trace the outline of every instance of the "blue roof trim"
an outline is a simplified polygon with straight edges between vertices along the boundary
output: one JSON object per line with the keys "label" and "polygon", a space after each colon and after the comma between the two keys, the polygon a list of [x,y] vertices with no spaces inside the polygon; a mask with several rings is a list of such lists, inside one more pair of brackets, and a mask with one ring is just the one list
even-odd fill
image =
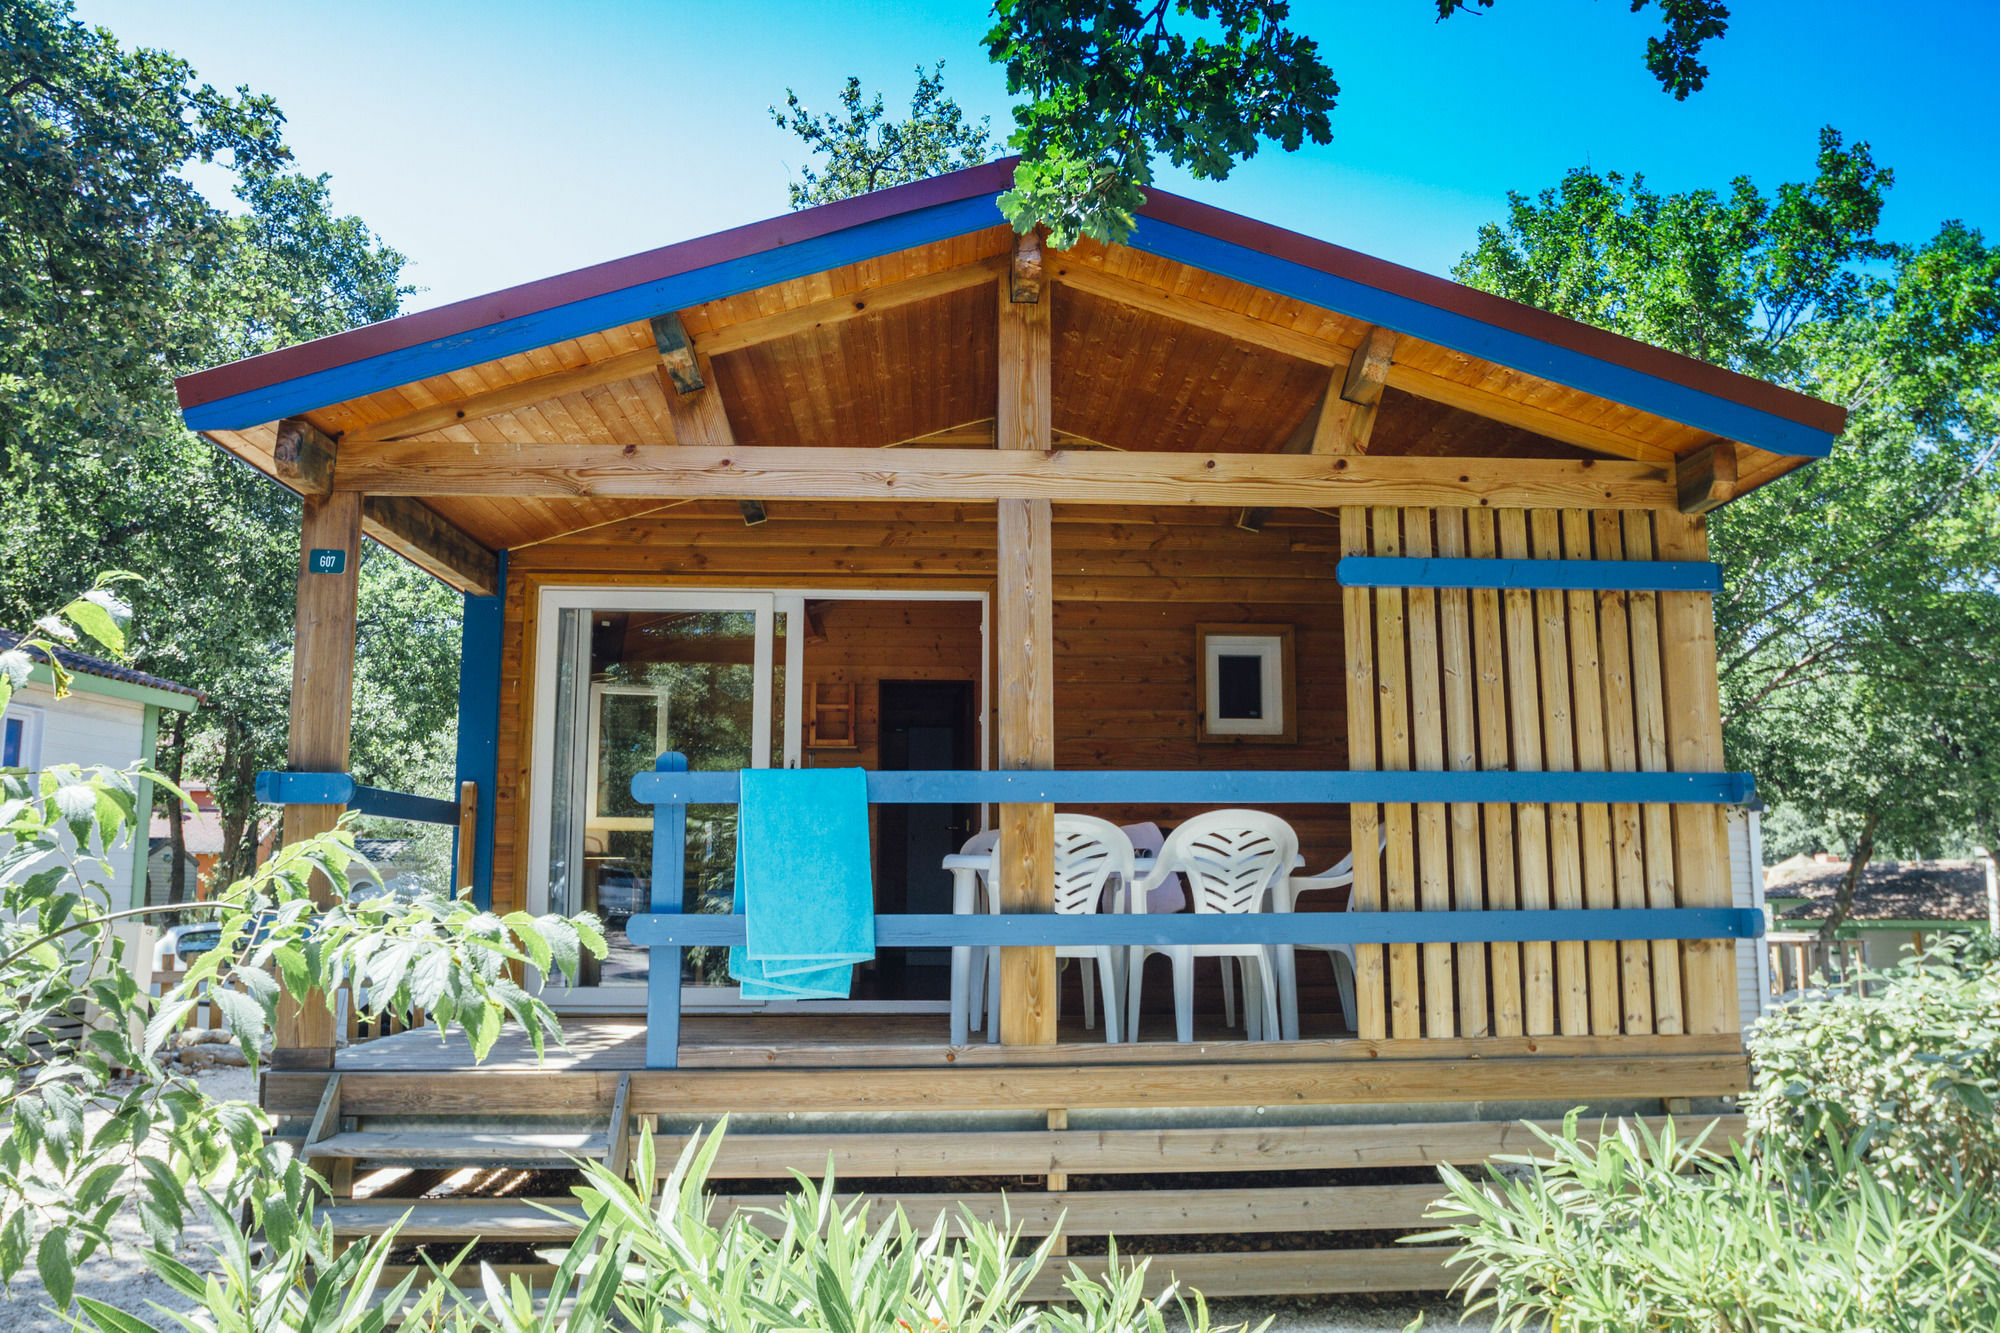
{"label": "blue roof trim", "polygon": [[1835,437],[1821,430],[1517,332],[1143,215],[1129,246],[1406,334],[1776,453],[1819,458],[1829,455]]}
{"label": "blue roof trim", "polygon": [[189,428],[200,431],[244,429],[408,383],[713,300],[976,231],[1003,222],[993,195],[981,195],[872,221],[788,245],[508,320],[186,409],[182,415]]}

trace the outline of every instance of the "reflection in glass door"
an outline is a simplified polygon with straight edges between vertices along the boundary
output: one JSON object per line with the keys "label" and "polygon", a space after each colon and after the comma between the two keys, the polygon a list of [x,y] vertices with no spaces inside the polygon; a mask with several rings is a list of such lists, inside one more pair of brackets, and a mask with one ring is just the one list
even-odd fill
{"label": "reflection in glass door", "polygon": [[[543,609],[552,619],[552,677],[537,713],[549,720],[549,798],[536,806],[545,834],[546,911],[595,913],[605,922],[609,956],[586,964],[579,986],[634,995],[646,979],[647,955],[624,934],[629,917],[649,910],[651,895],[652,811],[631,797],[630,780],[668,749],[682,752],[695,772],[767,767],[773,757],[774,645],[779,627],[772,597],[756,594],[652,594],[623,598],[615,610],[592,604],[587,590],[550,590]],[[690,806],[682,911],[727,913],[731,908],[735,863],[736,807]],[[689,950],[682,979],[689,984],[727,985],[721,951]]]}

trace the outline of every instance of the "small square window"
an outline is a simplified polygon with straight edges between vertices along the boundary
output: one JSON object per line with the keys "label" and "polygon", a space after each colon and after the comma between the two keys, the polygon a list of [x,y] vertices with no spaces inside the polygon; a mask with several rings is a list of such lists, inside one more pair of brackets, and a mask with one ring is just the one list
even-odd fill
{"label": "small square window", "polygon": [[1214,625],[1197,626],[1197,688],[1201,741],[1282,743],[1295,740],[1292,627],[1280,625]]}

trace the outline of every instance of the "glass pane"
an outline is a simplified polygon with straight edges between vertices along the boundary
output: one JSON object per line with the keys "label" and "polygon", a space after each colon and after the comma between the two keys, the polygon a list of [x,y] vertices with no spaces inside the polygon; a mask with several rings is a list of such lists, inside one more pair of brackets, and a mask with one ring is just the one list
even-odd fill
{"label": "glass pane", "polygon": [[781,611],[774,614],[774,636],[769,767],[780,768],[785,766],[785,727],[786,643],[791,617],[790,613]]}
{"label": "glass pane", "polygon": [[1256,655],[1219,654],[1216,661],[1219,711],[1221,718],[1243,720],[1263,718],[1263,657]]}
{"label": "glass pane", "polygon": [[650,809],[631,795],[631,780],[638,772],[651,771],[661,750],[663,695],[620,692],[601,693],[598,706],[597,777],[595,815],[602,817],[650,817]]}
{"label": "glass pane", "polygon": [[[644,983],[648,956],[624,935],[630,916],[647,911],[651,904],[652,810],[630,796],[631,777],[652,767],[663,749],[684,753],[691,771],[751,768],[755,701],[755,615],[749,612],[599,611],[569,613],[588,626],[566,644],[565,662],[587,669],[587,690],[575,669],[558,668],[555,807],[552,823],[551,902],[597,912],[605,922],[609,956],[583,973],[584,985]],[[682,911],[728,912],[733,895],[736,813],[733,805],[689,808]],[[576,892],[559,901],[556,889],[566,823],[575,827]],[[691,981],[721,982],[721,958],[690,949],[685,976]],[[578,716],[585,707],[595,709],[595,718]]]}

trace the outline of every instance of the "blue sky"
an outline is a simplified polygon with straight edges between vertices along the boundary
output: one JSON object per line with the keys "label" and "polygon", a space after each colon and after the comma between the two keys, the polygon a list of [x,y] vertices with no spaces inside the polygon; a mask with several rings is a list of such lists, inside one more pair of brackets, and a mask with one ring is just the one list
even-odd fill
{"label": "blue sky", "polygon": [[[301,168],[332,174],[336,200],[411,257],[418,309],[779,213],[799,148],[766,114],[790,86],[824,109],[850,72],[906,106],[914,64],[945,59],[947,86],[969,110],[1008,130],[1004,78],[979,49],[987,12],[980,3],[873,4],[622,0],[564,4],[498,0],[78,0],[79,17],[109,26],[126,42],[171,48],[217,85],[247,84],[278,97]],[[1827,123],[1868,142],[1898,177],[1884,229],[1895,239],[1920,240],[1948,217],[2000,233],[2000,145],[1989,100],[2000,43],[2000,4],[1882,6],[1880,0],[1739,0],[1729,37],[1709,48],[1710,87],[1683,104],[1660,92],[1641,62],[1655,14],[1628,15],[1626,0],[1512,0],[1438,24],[1431,0],[1294,1],[1293,23],[1318,39],[1342,86],[1333,143],[1291,155],[1269,148],[1221,184],[1162,177],[1168,189],[1440,274],[1504,208],[1506,191],[1549,185],[1574,164],[1643,171],[1662,189],[1717,185],[1745,172],[1766,188],[1809,172],[1817,128]]]}

